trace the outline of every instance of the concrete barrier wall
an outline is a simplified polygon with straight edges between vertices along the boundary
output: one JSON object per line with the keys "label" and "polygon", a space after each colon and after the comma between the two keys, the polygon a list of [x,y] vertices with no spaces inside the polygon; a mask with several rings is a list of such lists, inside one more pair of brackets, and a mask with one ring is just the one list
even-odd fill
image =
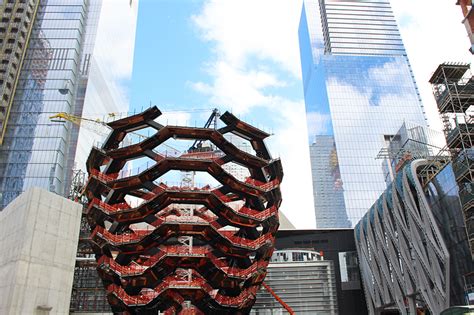
{"label": "concrete barrier wall", "polygon": [[0,314],[65,314],[69,313],[69,307],[73,278],[75,259],[79,234],[82,205],[39,188],[33,188],[22,194],[7,206],[0,214]]}

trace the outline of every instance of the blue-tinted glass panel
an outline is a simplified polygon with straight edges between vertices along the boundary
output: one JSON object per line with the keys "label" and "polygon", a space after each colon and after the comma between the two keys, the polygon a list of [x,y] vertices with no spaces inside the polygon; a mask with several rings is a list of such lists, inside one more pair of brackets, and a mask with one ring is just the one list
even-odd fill
{"label": "blue-tinted glass panel", "polygon": [[407,57],[388,1],[341,1],[305,0],[299,32],[306,111],[312,162],[314,199],[318,228],[322,223],[326,227],[346,227],[348,220],[355,225],[385,189],[385,182],[382,161],[374,159],[385,144],[386,138],[396,133],[404,121],[410,121],[426,126],[423,110]]}

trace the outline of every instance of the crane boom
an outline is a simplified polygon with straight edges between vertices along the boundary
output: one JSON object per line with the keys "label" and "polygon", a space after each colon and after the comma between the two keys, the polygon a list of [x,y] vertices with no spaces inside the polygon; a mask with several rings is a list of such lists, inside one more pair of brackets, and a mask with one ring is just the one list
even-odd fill
{"label": "crane boom", "polygon": [[107,126],[107,124],[99,119],[90,119],[78,116],[73,115],[65,112],[61,112],[54,115],[50,116],[50,120],[60,122],[61,120],[59,119],[63,119],[71,122],[79,126],[82,121],[86,121],[99,124],[105,126]]}
{"label": "crane boom", "polygon": [[294,315],[295,313],[292,308],[281,299],[265,282],[262,282],[262,286],[281,304],[290,315]]}
{"label": "crane boom", "polygon": [[[93,125],[100,126],[107,128],[107,132],[100,132],[99,130],[90,128],[85,128],[97,133],[101,135],[107,135],[111,130],[107,123],[99,119],[92,119],[74,115],[64,112],[60,112],[56,114],[49,117],[51,121],[56,122],[61,122],[68,121],[78,126],[84,126],[83,123],[89,123]],[[163,143],[162,145],[166,147],[175,153],[172,155],[180,155],[181,151],[169,145]],[[136,136],[142,140],[148,139],[148,137],[139,133],[135,132],[129,132],[129,134]],[[108,115],[112,117],[115,115],[113,113]]]}

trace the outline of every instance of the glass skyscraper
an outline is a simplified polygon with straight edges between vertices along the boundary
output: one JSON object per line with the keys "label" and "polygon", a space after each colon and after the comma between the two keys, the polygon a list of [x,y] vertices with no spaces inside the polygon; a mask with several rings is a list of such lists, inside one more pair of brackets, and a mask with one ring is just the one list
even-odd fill
{"label": "glass skyscraper", "polygon": [[299,36],[302,71],[313,176],[313,187],[317,227],[353,227],[385,189],[384,175],[380,160],[375,159],[378,153],[398,130],[405,120],[426,126],[426,118],[403,44],[388,0],[305,0],[300,21]]}
{"label": "glass skyscraper", "polygon": [[[137,1],[121,0],[41,0],[34,15],[27,16],[33,24],[27,45],[11,107],[3,142],[0,148],[0,210],[29,187],[37,186],[61,195],[68,194],[70,179],[75,164],[78,142],[79,127],[69,122],[59,123],[50,120],[50,116],[62,112],[81,116],[93,110],[94,114],[127,110],[127,106],[114,101],[122,97],[114,97],[113,91],[122,90],[122,77],[112,76],[111,61],[117,59],[116,48],[132,52],[131,57],[117,62],[119,64],[132,64],[137,8]],[[130,13],[117,15],[123,19],[113,25],[116,34],[126,35],[132,34],[131,38],[126,40],[127,45],[117,44],[118,36],[106,37],[101,33],[110,33],[110,25],[101,25],[102,21],[110,23],[110,18],[125,10]],[[2,12],[4,19],[7,13],[21,15],[25,11],[19,11],[21,0],[11,1],[11,12]],[[107,47],[109,51],[108,59],[103,55]],[[86,141],[97,139],[96,135],[89,137]],[[13,20],[7,25],[15,25]]]}

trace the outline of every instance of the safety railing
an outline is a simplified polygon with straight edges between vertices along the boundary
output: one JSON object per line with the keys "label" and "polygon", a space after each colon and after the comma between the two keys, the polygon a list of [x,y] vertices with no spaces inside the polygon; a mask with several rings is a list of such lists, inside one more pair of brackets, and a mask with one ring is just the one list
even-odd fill
{"label": "safety railing", "polygon": [[105,174],[96,169],[92,169],[91,171],[90,169],[90,175],[91,175],[102,181],[106,181],[105,182],[116,180],[119,174],[120,173],[106,174]]}
{"label": "safety railing", "polygon": [[156,265],[160,261],[166,257],[177,256],[193,257],[198,256],[205,256],[211,261],[213,265],[227,275],[238,278],[245,278],[259,270],[265,270],[269,262],[261,261],[257,261],[247,268],[230,267],[227,263],[221,260],[212,254],[212,249],[208,247],[195,247],[191,248],[187,246],[160,246],[160,252],[152,256],[141,264],[139,264],[133,261],[128,265],[124,266],[117,263],[114,259],[107,256],[102,256],[98,262],[98,266],[106,269],[110,269],[122,276],[132,276],[142,274],[148,269]]}
{"label": "safety railing", "polygon": [[119,210],[131,209],[130,208],[130,206],[125,202],[112,205],[111,205],[100,200],[96,198],[94,198],[91,203],[92,204],[91,207],[95,206],[103,209],[110,213],[111,212],[115,212]]}
{"label": "safety railing", "polygon": [[[189,280],[184,280],[175,275],[165,278],[160,285],[153,289],[148,291],[141,291],[139,295],[129,296],[123,288],[115,284],[111,285],[106,289],[124,302],[127,306],[147,305],[163,293],[166,289],[193,289],[202,290],[219,304],[227,306],[236,307],[243,305],[246,302],[254,298],[257,288],[253,287],[243,290],[238,296],[232,297],[223,295],[216,292],[205,280],[201,278],[199,274],[193,270],[192,273],[192,278]],[[198,278],[193,278],[197,276]]]}
{"label": "safety railing", "polygon": [[245,183],[249,184],[263,190],[268,191],[272,190],[280,184],[280,181],[277,179],[275,179],[267,183],[256,180],[249,177],[245,181]]}
{"label": "safety railing", "polygon": [[[216,234],[230,242],[234,246],[247,248],[253,250],[258,249],[268,241],[273,239],[274,237],[271,233],[267,233],[254,240],[250,240],[245,238],[234,235],[235,231],[221,230],[223,228],[215,219],[211,222],[207,217],[206,219],[194,216],[176,216],[172,215],[165,218],[159,218],[151,225],[158,227],[164,224],[188,225],[205,224],[211,227]],[[155,232],[155,230],[135,230],[131,233],[117,234],[112,233],[100,226],[97,226],[94,230],[92,236],[93,238],[100,237],[116,245],[123,245],[131,243],[136,243],[140,242],[145,238]]]}

